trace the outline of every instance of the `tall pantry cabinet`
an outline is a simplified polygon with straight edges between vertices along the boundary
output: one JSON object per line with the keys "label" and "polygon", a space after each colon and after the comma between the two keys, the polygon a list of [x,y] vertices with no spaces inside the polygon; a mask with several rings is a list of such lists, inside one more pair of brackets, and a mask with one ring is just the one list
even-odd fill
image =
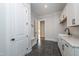
{"label": "tall pantry cabinet", "polygon": [[18,56],[27,54],[28,53],[32,50],[31,45],[31,17],[30,4],[25,3],[27,4],[25,4],[21,3],[0,3],[0,55],[9,55],[10,57],[10,55],[14,56]]}

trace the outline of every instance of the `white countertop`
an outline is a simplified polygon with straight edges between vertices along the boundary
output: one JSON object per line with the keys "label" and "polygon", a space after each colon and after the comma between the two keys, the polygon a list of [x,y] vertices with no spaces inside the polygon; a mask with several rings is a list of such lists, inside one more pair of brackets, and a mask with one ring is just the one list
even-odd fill
{"label": "white countertop", "polygon": [[79,47],[79,38],[77,38],[73,36],[69,36],[65,34],[59,34],[60,37],[67,42],[73,47]]}

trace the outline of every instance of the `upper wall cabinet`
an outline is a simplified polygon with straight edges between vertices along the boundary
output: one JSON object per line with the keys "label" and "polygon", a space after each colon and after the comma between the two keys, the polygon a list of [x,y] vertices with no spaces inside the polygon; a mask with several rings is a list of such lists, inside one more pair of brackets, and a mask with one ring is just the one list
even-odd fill
{"label": "upper wall cabinet", "polygon": [[65,13],[67,13],[66,9],[68,8],[65,7],[62,12],[60,18],[60,23],[62,23],[66,21],[67,19],[67,14]]}
{"label": "upper wall cabinet", "polygon": [[78,26],[79,24],[79,4],[77,3],[70,3],[66,5],[67,9],[67,26]]}

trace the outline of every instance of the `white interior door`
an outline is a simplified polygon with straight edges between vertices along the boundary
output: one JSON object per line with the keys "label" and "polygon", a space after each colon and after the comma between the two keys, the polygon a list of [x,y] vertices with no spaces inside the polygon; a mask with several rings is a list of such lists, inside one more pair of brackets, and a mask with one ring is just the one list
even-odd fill
{"label": "white interior door", "polygon": [[17,43],[16,41],[17,46],[16,44],[17,47],[16,48],[20,50],[17,50],[18,55],[23,55],[27,53],[27,50],[28,46],[27,48],[28,43],[27,45],[28,40],[27,31],[28,33],[28,28],[26,26],[26,21],[29,19],[25,19],[28,17],[26,17],[27,13],[26,10],[22,4],[17,4],[16,7],[16,13],[15,17],[16,15],[15,19],[16,17],[15,22],[15,34],[16,38],[15,36]]}
{"label": "white interior door", "polygon": [[10,40],[9,45],[9,55],[16,55],[14,56],[19,55],[25,55],[27,52],[27,47],[28,49],[27,45],[29,44],[27,44],[28,40],[27,33],[26,20],[27,22],[26,14],[27,16],[26,10],[22,4],[18,3],[19,4],[10,4],[9,7],[10,5],[9,10],[10,13],[9,14],[10,22],[9,27],[10,25],[10,29],[9,36],[10,34],[9,38],[10,36],[9,40],[10,38],[9,42]]}

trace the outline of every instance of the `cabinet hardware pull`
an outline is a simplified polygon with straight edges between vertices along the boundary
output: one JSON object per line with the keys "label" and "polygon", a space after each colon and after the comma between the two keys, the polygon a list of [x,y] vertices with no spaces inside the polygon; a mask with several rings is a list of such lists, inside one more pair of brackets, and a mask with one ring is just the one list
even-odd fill
{"label": "cabinet hardware pull", "polygon": [[65,44],[66,47],[69,47],[67,46],[69,45]]}

